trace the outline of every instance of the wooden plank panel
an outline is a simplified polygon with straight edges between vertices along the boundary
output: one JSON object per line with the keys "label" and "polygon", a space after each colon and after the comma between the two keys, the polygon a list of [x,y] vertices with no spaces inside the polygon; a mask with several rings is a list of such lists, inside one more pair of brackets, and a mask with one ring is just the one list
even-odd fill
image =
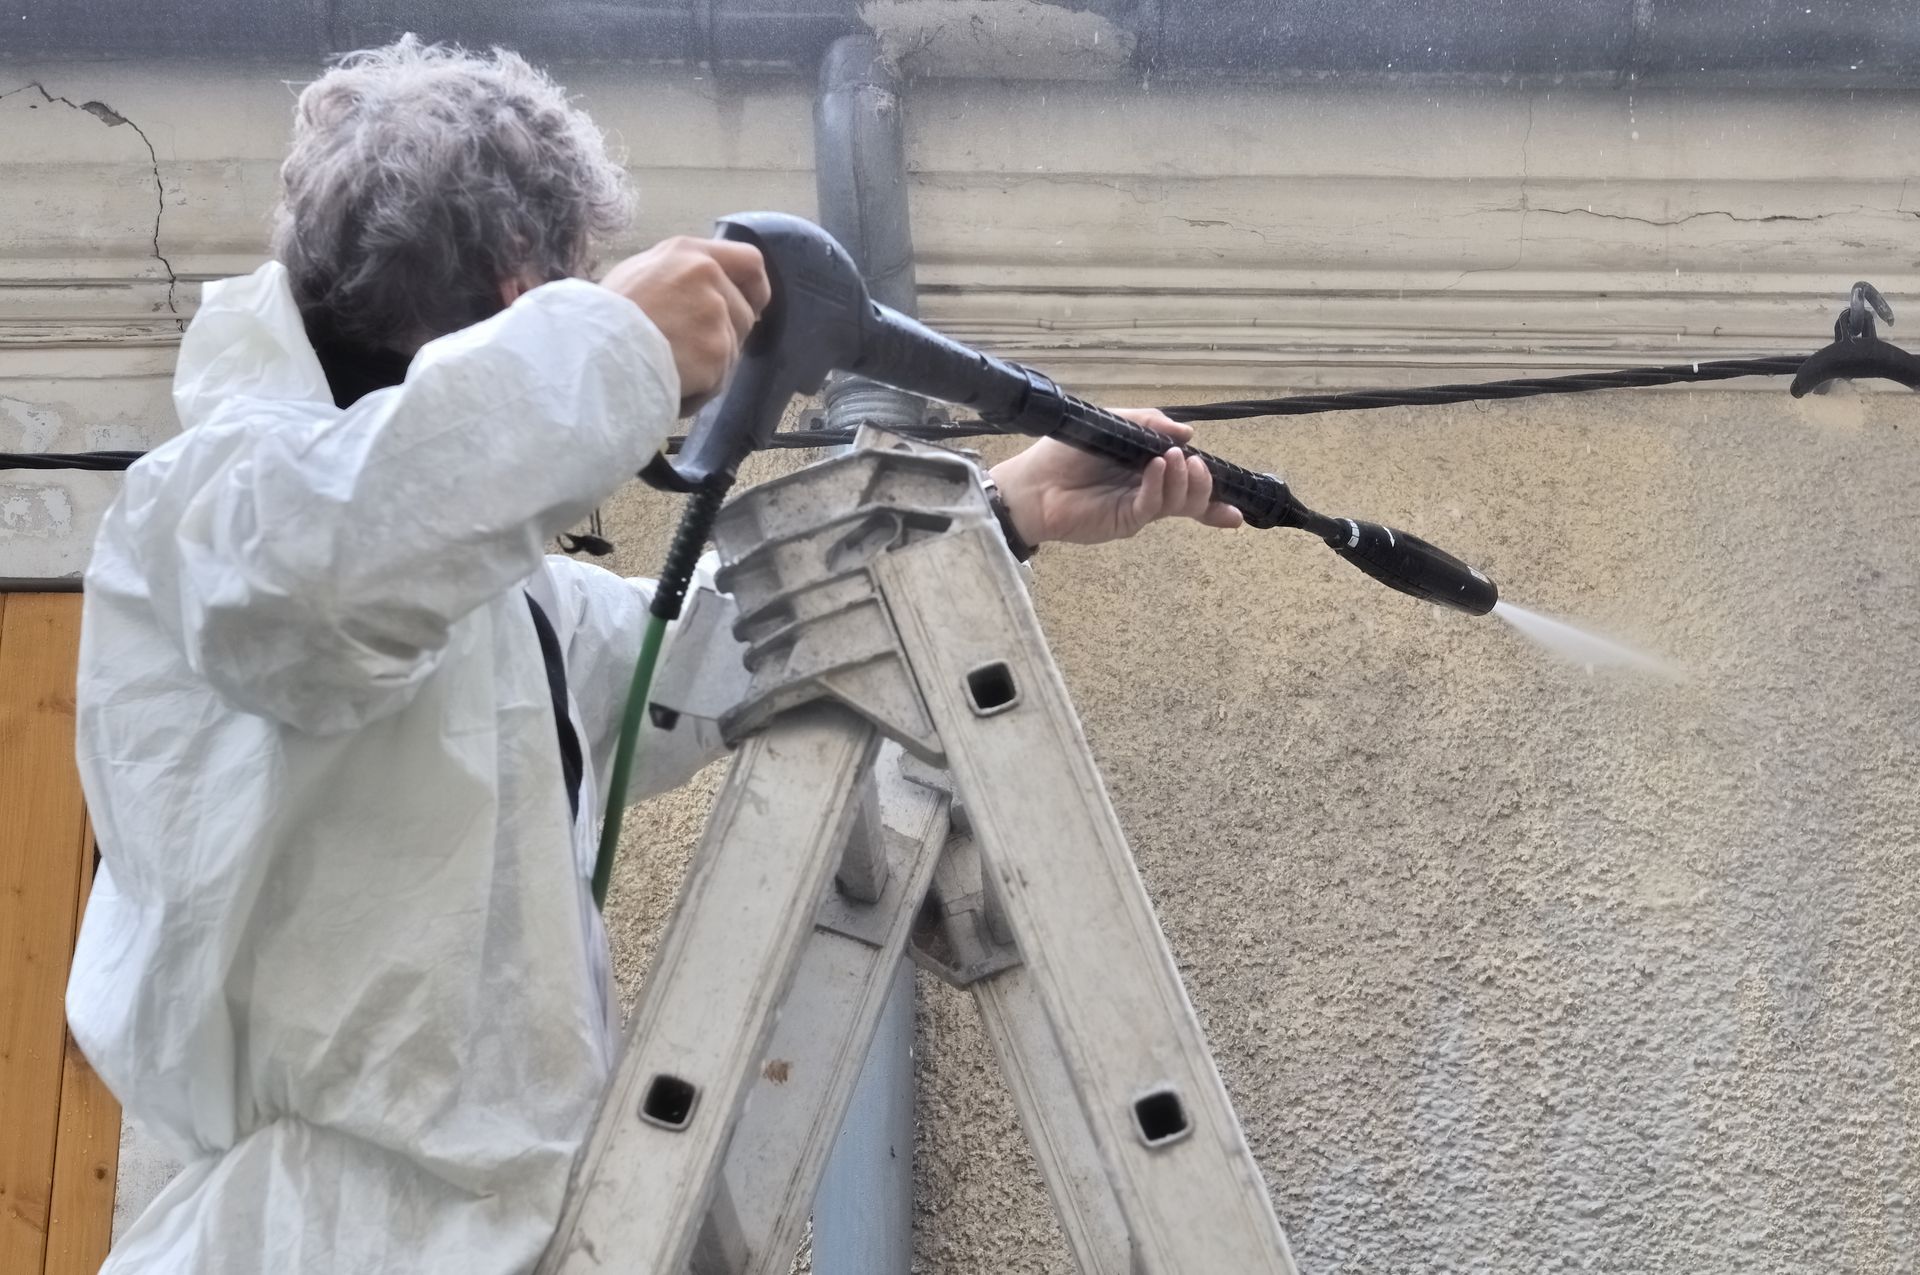
{"label": "wooden plank panel", "polygon": [[[95,1275],[108,1253],[111,1240],[121,1119],[118,1103],[88,1063],[69,1032],[66,1038],[44,1275]],[[76,914],[76,932],[90,892],[98,852],[90,834],[83,840]]]}
{"label": "wooden plank panel", "polygon": [[13,594],[0,619],[0,846],[0,1072],[0,1259],[0,1272],[40,1272],[44,1263],[65,1049],[64,988],[75,936],[75,911],[85,833],[82,797],[74,771],[75,675],[80,607],[79,595]]}

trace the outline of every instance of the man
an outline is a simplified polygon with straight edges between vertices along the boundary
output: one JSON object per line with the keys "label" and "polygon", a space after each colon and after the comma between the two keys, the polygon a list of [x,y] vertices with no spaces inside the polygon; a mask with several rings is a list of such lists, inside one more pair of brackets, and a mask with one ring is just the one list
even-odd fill
{"label": "man", "polygon": [[[548,1239],[615,1048],[605,937],[588,889],[603,781],[651,587],[543,551],[659,451],[673,421],[721,388],[769,288],[758,256],[745,245],[675,239],[583,281],[589,245],[623,226],[627,194],[597,132],[550,81],[510,54],[479,57],[408,41],[348,58],[301,94],[269,266],[209,287],[180,351],[174,392],[183,432],[129,470],[88,569],[79,690],[79,764],[104,855],[76,955],[67,1008],[76,1039],[131,1115],[178,1151],[187,1166],[122,1238],[108,1272],[525,1272]],[[1209,502],[1206,470],[1172,452],[1141,477],[1042,442],[994,471],[1017,533],[1029,541],[1115,539],[1168,514],[1232,526],[1238,514]],[[675,734],[650,731],[634,796],[663,790],[711,759]],[[1177,440],[1187,431],[1150,412],[1138,415]]]}

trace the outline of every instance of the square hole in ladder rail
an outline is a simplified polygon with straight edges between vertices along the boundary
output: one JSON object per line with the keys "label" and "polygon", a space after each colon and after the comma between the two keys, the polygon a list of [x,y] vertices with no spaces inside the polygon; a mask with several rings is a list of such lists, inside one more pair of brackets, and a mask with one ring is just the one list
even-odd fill
{"label": "square hole in ladder rail", "polygon": [[692,1083],[670,1074],[659,1073],[652,1078],[641,1103],[640,1116],[648,1122],[673,1131],[681,1131],[687,1127],[697,1101],[698,1089]]}
{"label": "square hole in ladder rail", "polygon": [[1151,1091],[1134,1100],[1133,1111],[1137,1131],[1148,1148],[1158,1149],[1178,1141],[1192,1131],[1178,1091],[1168,1085]]}
{"label": "square hole in ladder rail", "polygon": [[966,685],[970,707],[975,714],[984,717],[1005,711],[1018,703],[1018,688],[1009,665],[1003,661],[995,661],[972,670],[966,676]]}

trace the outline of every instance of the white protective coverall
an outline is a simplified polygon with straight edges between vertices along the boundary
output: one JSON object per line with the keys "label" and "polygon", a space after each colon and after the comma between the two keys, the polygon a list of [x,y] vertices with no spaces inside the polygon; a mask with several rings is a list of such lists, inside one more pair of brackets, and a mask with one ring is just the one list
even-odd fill
{"label": "white protective coverall", "polygon": [[[631,301],[584,281],[540,286],[492,319],[426,345],[401,384],[337,409],[280,265],[210,286],[181,347],[174,392],[183,432],[134,465],[104,522],[88,574],[79,681],[79,764],[103,856],[76,953],[67,1005],[74,1038],[128,1111],[187,1164],[122,1238],[104,1271],[206,1275],[409,1272],[503,1275],[529,1270],[549,1237],[611,1061],[613,1016],[605,936],[589,892],[600,801],[652,585],[543,552],[658,451],[676,415],[680,385],[665,338]],[[586,754],[579,818],[570,817],[552,693],[526,594],[549,616],[565,658],[573,726]],[[716,741],[646,728],[635,796],[669,787],[718,754]]]}

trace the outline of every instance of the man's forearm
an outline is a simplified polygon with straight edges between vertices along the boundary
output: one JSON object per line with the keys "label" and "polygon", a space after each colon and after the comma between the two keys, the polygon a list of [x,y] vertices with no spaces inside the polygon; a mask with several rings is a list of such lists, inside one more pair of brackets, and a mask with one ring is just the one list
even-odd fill
{"label": "man's forearm", "polygon": [[[137,549],[149,587],[194,666],[223,681],[237,703],[302,724],[360,721],[374,702],[404,691],[421,676],[454,622],[536,570],[549,538],[582,516],[659,447],[677,408],[677,382],[656,368],[665,344],[630,303],[585,283],[541,289],[499,316],[424,347],[403,386],[371,394],[340,415],[316,418],[312,404],[233,398],[129,473],[118,533]],[[205,337],[221,335],[216,315]]]}

